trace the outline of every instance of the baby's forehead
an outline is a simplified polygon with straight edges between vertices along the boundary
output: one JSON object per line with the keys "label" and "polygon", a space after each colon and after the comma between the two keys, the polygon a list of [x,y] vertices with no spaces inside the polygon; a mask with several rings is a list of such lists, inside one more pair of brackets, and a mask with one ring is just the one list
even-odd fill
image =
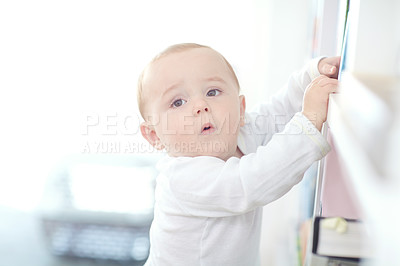
{"label": "baby's forehead", "polygon": [[[159,56],[148,65],[145,70],[143,80],[145,86],[156,81],[166,81],[169,79],[184,78],[183,74],[188,74],[188,69],[194,69],[193,73],[198,76],[202,74],[208,75],[229,74],[230,72],[228,65],[222,55],[210,48],[203,47],[201,48],[192,48],[184,51],[172,52]],[[203,71],[195,71],[195,69]]]}
{"label": "baby's forehead", "polygon": [[225,65],[225,62],[223,58],[219,53],[214,50],[210,48],[192,48],[187,50],[176,52],[171,52],[164,55],[160,56],[154,60],[149,65],[149,69],[166,67],[167,69],[172,65],[186,64],[190,62],[194,63],[199,63],[202,61],[207,61],[211,62],[218,64]]}

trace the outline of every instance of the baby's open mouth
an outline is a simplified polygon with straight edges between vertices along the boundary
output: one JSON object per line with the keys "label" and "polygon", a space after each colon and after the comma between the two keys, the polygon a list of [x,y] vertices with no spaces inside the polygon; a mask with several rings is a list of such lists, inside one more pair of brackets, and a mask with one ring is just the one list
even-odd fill
{"label": "baby's open mouth", "polygon": [[211,123],[207,123],[203,125],[202,128],[201,134],[205,135],[206,134],[210,134],[214,132],[215,130],[215,128]]}

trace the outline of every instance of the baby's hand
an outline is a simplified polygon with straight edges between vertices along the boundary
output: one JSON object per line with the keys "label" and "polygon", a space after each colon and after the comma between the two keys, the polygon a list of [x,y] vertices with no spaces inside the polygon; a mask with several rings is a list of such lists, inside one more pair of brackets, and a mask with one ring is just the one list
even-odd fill
{"label": "baby's hand", "polygon": [[321,132],[322,124],[327,120],[327,111],[329,98],[329,94],[336,92],[338,83],[336,79],[326,77],[328,76],[321,75],[313,80],[308,86],[305,91],[303,102],[303,108],[302,112],[316,127]]}
{"label": "baby's hand", "polygon": [[323,75],[328,76],[328,77],[337,79],[339,70],[341,56],[336,56],[334,57],[327,57],[322,59],[318,64],[318,69],[321,75]]}

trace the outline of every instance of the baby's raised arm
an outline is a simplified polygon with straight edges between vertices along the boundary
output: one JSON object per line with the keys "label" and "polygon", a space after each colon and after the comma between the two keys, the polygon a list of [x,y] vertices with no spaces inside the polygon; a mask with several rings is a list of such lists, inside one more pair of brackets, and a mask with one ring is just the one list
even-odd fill
{"label": "baby's raised arm", "polygon": [[[316,58],[312,60],[300,71],[293,73],[286,84],[272,97],[269,102],[259,104],[251,111],[246,114],[246,121],[250,121],[251,133],[257,133],[253,135],[254,143],[247,143],[239,148],[243,149],[246,145],[245,151],[252,152],[255,150],[247,147],[253,147],[267,144],[274,134],[280,132],[285,124],[292,118],[294,114],[303,110],[304,97],[306,89],[314,79],[323,75],[332,78],[337,78],[340,62],[340,56],[332,57]],[[310,114],[306,117],[315,122],[314,116]],[[316,113],[313,107],[310,112]],[[308,106],[305,111],[309,111]],[[245,132],[242,134],[247,134],[250,132]],[[314,104],[313,102],[308,104]]]}

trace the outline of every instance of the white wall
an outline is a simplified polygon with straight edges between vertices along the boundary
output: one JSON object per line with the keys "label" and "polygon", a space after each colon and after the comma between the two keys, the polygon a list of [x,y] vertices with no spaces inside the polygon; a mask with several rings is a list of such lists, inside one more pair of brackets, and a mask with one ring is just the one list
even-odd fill
{"label": "white wall", "polygon": [[[30,210],[36,205],[49,169],[66,154],[81,153],[88,142],[117,143],[131,142],[144,143],[140,134],[124,135],[125,118],[131,116],[128,132],[138,133],[136,97],[136,83],[140,72],[148,61],[157,53],[169,45],[181,42],[196,42],[209,45],[220,51],[237,67],[244,84],[246,78],[252,82],[257,74],[253,68],[255,39],[257,35],[255,29],[253,1],[186,1],[182,0],[164,1],[159,0],[141,1],[74,0],[66,1],[38,0],[1,1],[0,14],[0,85],[1,89],[0,106],[2,129],[0,140],[0,155],[2,160],[0,172],[0,204]],[[99,119],[98,125],[91,128],[89,134],[85,135],[87,122]],[[141,146],[140,152],[147,152],[146,148]]]}
{"label": "white wall", "polygon": [[309,57],[310,39],[311,28],[312,0],[303,0],[299,1],[291,0],[278,0],[262,1],[258,1],[257,16],[257,29],[258,35],[256,47],[257,58],[255,68],[265,71],[257,81],[256,87],[259,89],[252,91],[249,101],[251,105],[255,104],[260,99],[267,99],[277,90],[282,86],[292,72],[301,68]]}

